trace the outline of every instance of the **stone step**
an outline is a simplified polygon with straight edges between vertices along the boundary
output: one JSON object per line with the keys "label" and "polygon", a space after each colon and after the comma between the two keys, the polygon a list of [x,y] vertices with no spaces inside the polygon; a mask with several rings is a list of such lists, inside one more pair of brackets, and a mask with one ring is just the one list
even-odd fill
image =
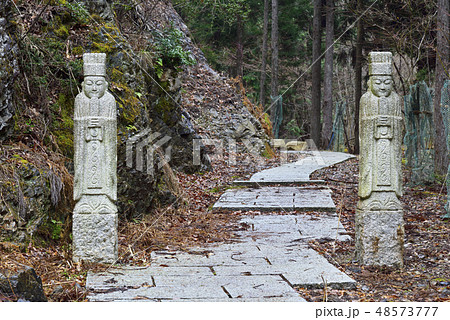
{"label": "stone step", "polygon": [[232,182],[233,185],[238,186],[259,187],[265,186],[282,185],[297,185],[320,184],[324,184],[327,182],[323,180],[296,180],[292,179],[288,181],[280,180],[275,180],[267,181],[261,180],[257,181],[245,180],[236,180]]}
{"label": "stone step", "polygon": [[212,210],[221,210],[246,211],[250,210],[267,211],[335,211],[335,206],[331,198],[331,191],[327,189],[307,188],[297,187],[260,187],[262,188],[232,189],[226,191],[213,206]]}
{"label": "stone step", "polygon": [[320,151],[313,152],[309,151],[298,152],[298,154],[307,156],[295,162],[289,163],[273,168],[264,170],[255,174],[247,181],[238,180],[233,183],[236,185],[261,186],[266,185],[281,184],[302,184],[313,183],[322,184],[326,182],[322,180],[310,180],[311,173],[322,168],[342,162],[355,157],[347,153]]}

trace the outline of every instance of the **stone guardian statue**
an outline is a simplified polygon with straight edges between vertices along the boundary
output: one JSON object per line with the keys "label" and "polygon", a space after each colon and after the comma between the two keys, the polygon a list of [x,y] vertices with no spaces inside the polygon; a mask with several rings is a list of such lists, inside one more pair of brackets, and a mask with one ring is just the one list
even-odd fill
{"label": "stone guardian statue", "polygon": [[402,135],[402,107],[400,98],[393,90],[392,67],[392,54],[388,52],[370,52],[369,57],[369,72],[368,91],[361,97],[360,106],[360,144],[358,202],[355,221],[356,231],[356,252],[359,262],[366,265],[376,265],[403,266],[403,243],[404,233],[402,205],[399,199],[402,193],[401,149]]}
{"label": "stone guardian statue", "polygon": [[118,221],[117,208],[115,204],[117,197],[117,136],[116,103],[114,98],[107,90],[108,84],[105,79],[106,75],[106,53],[88,53],[83,55],[84,67],[84,81],[82,85],[82,92],[75,98],[74,123],[74,163],[75,167],[74,180],[74,199],[76,203],[73,214],[73,261],[84,260],[94,262],[111,263],[116,261],[118,253],[117,235]]}

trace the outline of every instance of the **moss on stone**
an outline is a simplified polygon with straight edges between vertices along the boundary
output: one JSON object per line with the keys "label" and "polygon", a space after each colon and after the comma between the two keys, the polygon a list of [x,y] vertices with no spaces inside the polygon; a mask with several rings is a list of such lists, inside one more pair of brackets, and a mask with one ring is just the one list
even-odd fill
{"label": "moss on stone", "polygon": [[94,31],[90,34],[90,38],[92,42],[92,52],[107,53],[111,53],[118,50],[121,50],[121,43],[125,42],[121,35],[120,30],[116,27],[110,24],[101,24],[94,27]]}
{"label": "moss on stone", "polygon": [[92,43],[93,47],[93,52],[100,53],[110,53],[113,51],[113,47],[112,44],[103,42],[95,42],[95,41]]}
{"label": "moss on stone", "polygon": [[273,150],[267,141],[264,144],[265,148],[262,153],[262,157],[263,156],[269,159],[273,158],[275,155],[274,151]]}
{"label": "moss on stone", "polygon": [[57,102],[51,106],[51,110],[60,117],[55,117],[52,123],[51,130],[52,133],[55,137],[57,143],[63,154],[69,158],[73,158],[73,108],[74,100],[63,93],[60,93],[58,97]]}
{"label": "moss on stone", "polygon": [[63,39],[67,39],[69,35],[69,30],[67,26],[65,25],[60,25],[59,28],[55,29],[55,33],[58,37]]}
{"label": "moss on stone", "polygon": [[176,106],[170,98],[164,97],[160,97],[154,107],[155,112],[158,114],[167,125],[171,125],[172,123],[173,113],[176,109],[177,107]]}
{"label": "moss on stone", "polygon": [[80,46],[77,46],[72,49],[72,54],[78,56],[82,55],[84,52],[84,48]]}
{"label": "moss on stone", "polygon": [[[139,116],[142,105],[139,99],[134,90],[132,90],[129,86],[122,82],[117,81],[112,81],[111,84],[110,89],[115,95],[118,98],[117,101],[120,113],[119,114],[119,122],[121,125],[128,126],[134,124]],[[116,72],[112,77],[118,76],[121,72],[116,69]]]}
{"label": "moss on stone", "polygon": [[112,68],[110,74],[110,79],[113,81],[118,82],[122,80],[123,78],[123,72],[121,71],[117,68]]}

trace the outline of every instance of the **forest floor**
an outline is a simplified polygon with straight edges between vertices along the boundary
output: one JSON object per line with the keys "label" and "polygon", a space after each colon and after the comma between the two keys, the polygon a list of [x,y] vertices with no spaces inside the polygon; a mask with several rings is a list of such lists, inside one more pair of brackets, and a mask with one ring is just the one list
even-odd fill
{"label": "forest floor", "polygon": [[[449,257],[450,245],[450,221],[441,219],[445,212],[444,207],[447,195],[445,186],[437,184],[412,188],[408,186],[408,182],[405,178],[402,199],[405,225],[404,266],[401,270],[386,268],[365,267],[358,265],[354,259],[354,242],[311,242],[310,245],[331,262],[357,281],[358,285],[356,290],[300,290],[308,301],[450,301],[450,261]],[[332,196],[341,217],[341,221],[353,239],[355,231],[354,218],[357,201],[358,173],[358,159],[352,159],[343,163],[330,167],[322,169],[312,174],[313,179],[323,178],[334,192]],[[403,177],[409,177],[409,172],[404,170]]]}
{"label": "forest floor", "polygon": [[[405,218],[405,267],[400,269],[362,267],[354,261],[354,242],[313,241],[309,244],[336,266],[359,282],[356,290],[311,289],[299,288],[302,297],[309,301],[450,301],[449,221],[440,219],[444,213],[445,189],[440,184],[419,188],[405,188],[403,199]],[[229,166],[226,158],[213,161],[214,170],[193,175],[177,174],[182,192],[177,202],[167,208],[156,209],[141,221],[121,221],[119,228],[119,259],[117,264],[150,265],[150,253],[155,250],[185,250],[208,243],[221,243],[233,241],[236,237],[234,232],[249,227],[238,222],[244,214],[258,214],[258,212],[211,213],[210,208],[224,191],[229,188],[232,181],[247,179],[252,173],[280,165],[279,157],[268,160],[263,164],[238,155],[237,165]],[[70,244],[53,242],[44,247],[37,247],[31,241],[27,247],[0,241],[0,269],[18,270],[24,265],[33,267],[42,279],[45,293],[50,301],[82,301],[86,299],[85,281],[88,270],[99,271],[108,266],[72,262]],[[333,191],[333,197],[342,222],[354,239],[354,216],[357,198],[357,178],[358,166],[356,158],[313,173],[313,179],[323,178]],[[0,301],[15,301],[14,297],[0,297]]]}

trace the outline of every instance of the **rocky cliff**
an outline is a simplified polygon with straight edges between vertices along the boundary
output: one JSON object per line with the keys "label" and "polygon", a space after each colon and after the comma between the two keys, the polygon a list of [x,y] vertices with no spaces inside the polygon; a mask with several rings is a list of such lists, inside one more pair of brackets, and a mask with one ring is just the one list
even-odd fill
{"label": "rocky cliff", "polygon": [[[118,126],[118,154],[119,194],[118,207],[122,219],[138,218],[151,213],[155,206],[176,205],[179,190],[172,169],[190,173],[211,168],[204,148],[201,148],[200,164],[193,164],[194,139],[209,138],[234,139],[241,145],[243,138],[261,151],[268,149],[267,136],[260,122],[249,110],[250,103],[236,88],[238,84],[217,73],[209,67],[204,56],[189,37],[189,31],[169,1],[146,1],[138,3],[132,0],[118,2],[110,0],[84,1],[53,0],[44,5],[37,1],[17,2],[17,8],[7,8],[12,14],[4,22],[13,22],[17,25],[16,34],[20,34],[17,53],[19,64],[14,96],[6,91],[1,92],[21,106],[14,125],[14,132],[1,147],[0,187],[4,197],[0,205],[0,237],[21,240],[37,234],[55,239],[68,235],[70,228],[71,197],[73,166],[73,102],[82,82],[82,53],[87,52],[106,52],[108,57],[107,64],[109,89],[117,100]],[[2,73],[1,81],[11,88],[14,71],[7,75]],[[0,59],[9,59],[9,65],[14,66],[15,55],[7,54]]]}
{"label": "rocky cliff", "polygon": [[13,120],[12,118],[14,113],[13,100],[13,86],[17,71],[17,59],[16,61],[17,47],[14,37],[14,25],[11,23],[13,15],[12,4],[10,1],[2,1],[0,4],[0,141],[6,138],[11,131],[11,128]]}

